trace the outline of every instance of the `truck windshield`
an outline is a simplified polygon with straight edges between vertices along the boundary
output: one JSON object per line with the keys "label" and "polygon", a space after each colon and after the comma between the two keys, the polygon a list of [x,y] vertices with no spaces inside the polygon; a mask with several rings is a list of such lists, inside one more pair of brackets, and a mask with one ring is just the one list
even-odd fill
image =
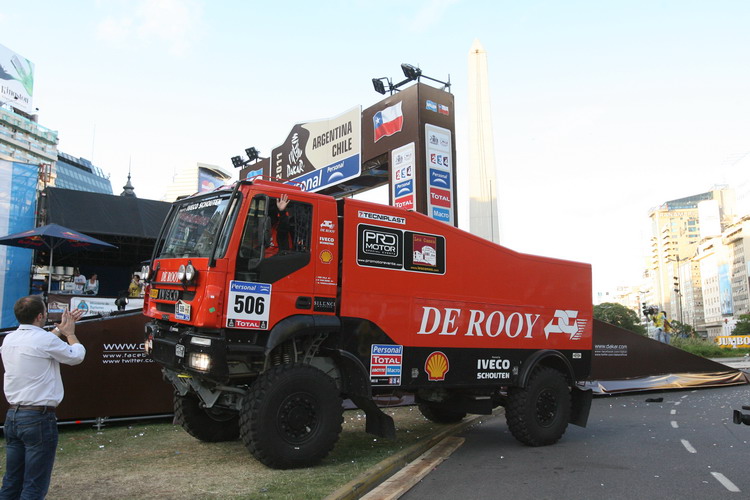
{"label": "truck windshield", "polygon": [[198,200],[187,201],[177,209],[176,213],[171,222],[159,257],[164,258],[209,257],[217,240],[217,236],[223,216],[229,205],[229,194],[217,196]]}

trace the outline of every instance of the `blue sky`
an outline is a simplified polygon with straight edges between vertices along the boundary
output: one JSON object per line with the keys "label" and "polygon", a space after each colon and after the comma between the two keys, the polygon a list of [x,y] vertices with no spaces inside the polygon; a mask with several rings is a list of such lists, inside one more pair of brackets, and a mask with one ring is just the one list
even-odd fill
{"label": "blue sky", "polygon": [[0,2],[0,43],[31,60],[36,66],[34,98],[42,124],[59,132],[61,151],[91,159],[110,175],[116,194],[120,192],[130,164],[137,195],[158,200],[176,169],[199,161],[231,168],[229,158],[254,145],[264,154],[283,141],[294,123],[334,116],[356,105],[370,106],[382,98],[372,90],[371,77],[389,76],[399,81],[401,62],[419,65],[427,76],[451,79],[456,100],[459,193],[465,192],[467,152],[467,54],[476,37],[488,53],[495,145],[505,244],[514,250],[593,263],[596,289],[639,283],[649,236],[647,210],[665,201],[699,193],[718,183],[747,181],[748,158],[739,161],[750,149],[750,4],[742,1],[438,1],[291,1],[283,2],[174,0],[46,1]]}

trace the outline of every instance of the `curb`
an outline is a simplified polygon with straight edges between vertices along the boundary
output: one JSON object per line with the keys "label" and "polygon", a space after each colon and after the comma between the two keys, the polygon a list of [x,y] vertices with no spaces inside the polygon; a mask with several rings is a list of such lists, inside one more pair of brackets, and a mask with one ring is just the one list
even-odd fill
{"label": "curb", "polygon": [[490,415],[473,415],[456,424],[447,427],[438,431],[424,441],[416,444],[380,462],[353,480],[339,488],[323,499],[325,500],[357,500],[399,471],[403,467],[408,464],[448,436],[460,432],[477,423],[484,418],[493,417],[504,413],[504,408],[500,407]]}

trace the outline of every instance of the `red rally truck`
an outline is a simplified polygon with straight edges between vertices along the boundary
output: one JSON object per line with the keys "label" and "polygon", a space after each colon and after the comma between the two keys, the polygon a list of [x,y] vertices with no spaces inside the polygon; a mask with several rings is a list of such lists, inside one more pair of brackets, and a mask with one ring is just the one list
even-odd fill
{"label": "red rally truck", "polygon": [[590,373],[592,342],[591,266],[584,264],[517,253],[418,213],[399,208],[305,192],[292,185],[256,179],[175,202],[163,226],[150,265],[143,269],[148,281],[144,312],[151,319],[146,328],[146,352],[163,367],[164,377],[175,386],[174,415],[188,433],[203,441],[242,440],[251,453],[268,466],[278,468],[304,467],[320,461],[332,450],[342,428],[342,399],[348,399],[367,413],[366,431],[382,437],[395,437],[394,421],[377,407],[372,397],[389,394],[412,394],[426,418],[441,423],[459,422],[467,413],[487,414],[504,405],[508,428],[518,440],[532,447],[556,443],[570,423],[586,426],[592,394],[578,386]]}

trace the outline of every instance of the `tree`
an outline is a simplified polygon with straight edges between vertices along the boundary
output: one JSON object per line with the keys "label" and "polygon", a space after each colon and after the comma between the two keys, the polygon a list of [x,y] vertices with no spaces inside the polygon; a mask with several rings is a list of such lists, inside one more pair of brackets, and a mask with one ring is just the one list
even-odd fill
{"label": "tree", "polygon": [[647,335],[647,330],[642,324],[641,326],[639,317],[635,311],[617,303],[607,302],[594,306],[594,318],[601,321],[617,326],[641,335]]}
{"label": "tree", "polygon": [[738,318],[740,318],[735,325],[735,327],[732,332],[732,335],[741,335],[750,334],[750,314],[743,314]]}

